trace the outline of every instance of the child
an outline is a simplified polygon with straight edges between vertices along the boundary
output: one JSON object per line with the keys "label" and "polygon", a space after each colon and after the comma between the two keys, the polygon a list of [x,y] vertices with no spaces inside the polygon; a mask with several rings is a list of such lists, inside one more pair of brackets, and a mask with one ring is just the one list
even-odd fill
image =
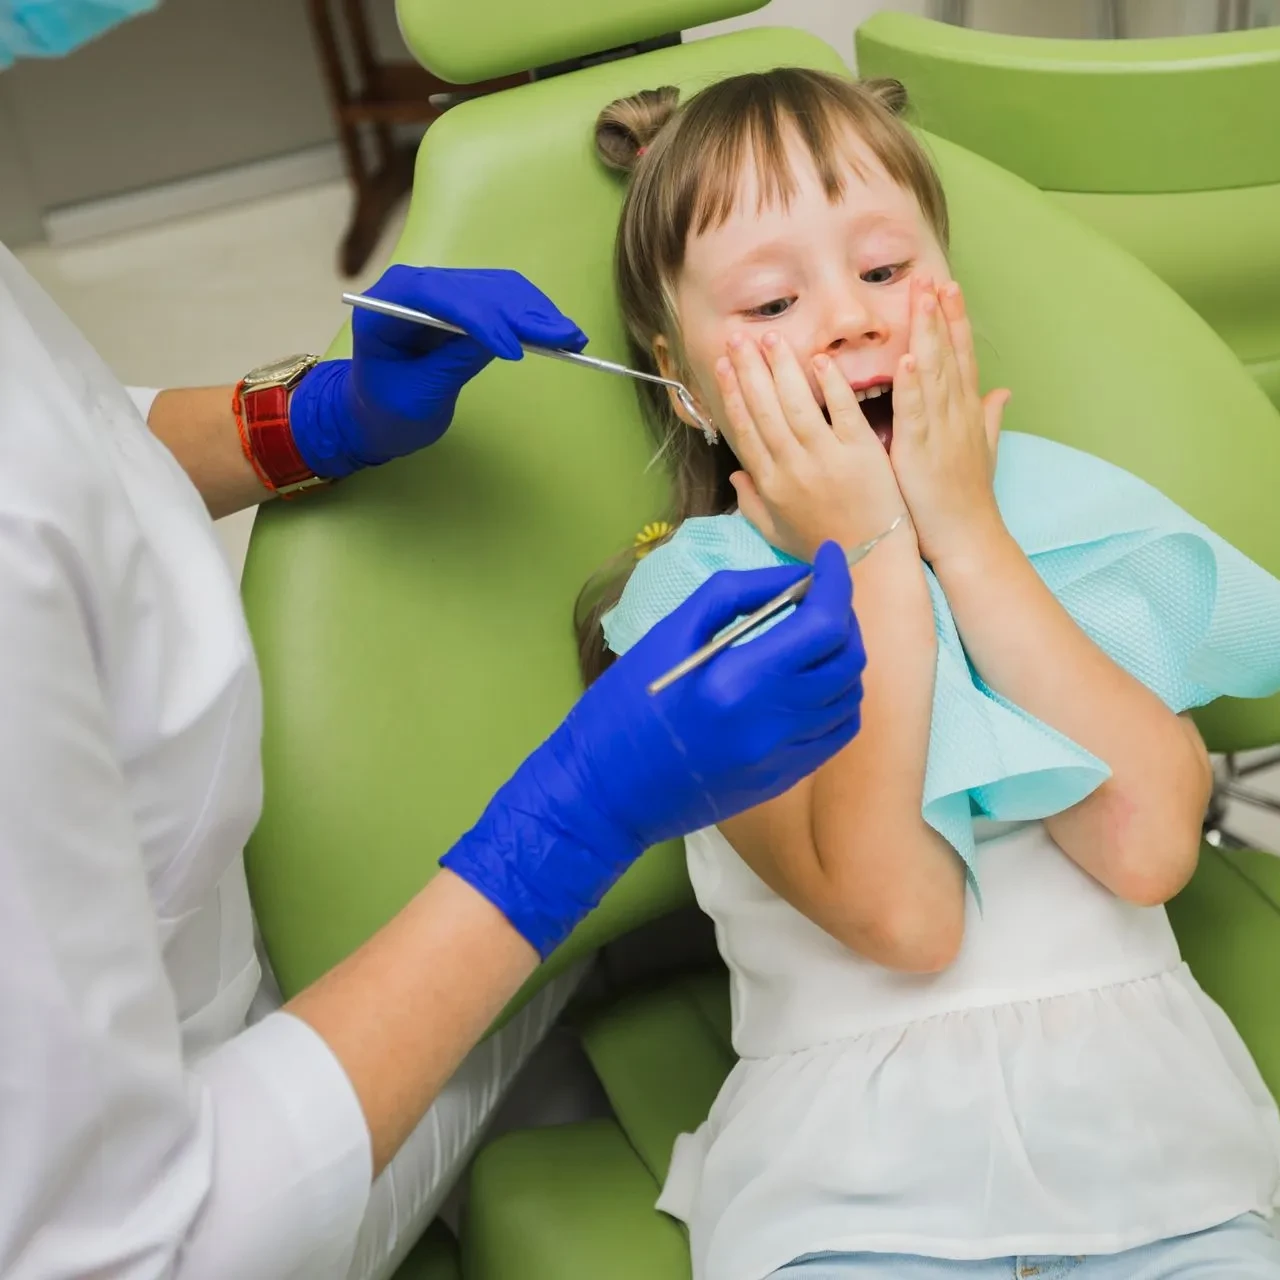
{"label": "child", "polygon": [[[607,107],[596,131],[601,158],[631,176],[615,251],[618,292],[637,360],[685,381],[728,440],[705,440],[660,388],[648,401],[675,484],[678,528],[623,587],[618,580],[579,615],[585,678],[632,642],[714,567],[810,558],[825,539],[851,547],[885,530],[903,510],[911,516],[853,571],[858,613],[868,652],[862,733],[840,756],[785,796],[686,841],[691,876],[730,970],[735,1048],[741,1058],[702,1128],[678,1141],[660,1206],[690,1224],[696,1280],[754,1280],[782,1269],[789,1279],[1057,1276],[1125,1280],[1186,1276],[1280,1277],[1280,1246],[1266,1221],[1280,1186],[1280,1118],[1238,1035],[1185,969],[1162,906],[1193,874],[1212,773],[1199,733],[1081,629],[1023,552],[996,499],[996,451],[1005,390],[981,397],[964,302],[948,271],[946,199],[929,161],[900,119],[902,87],[784,68],[720,82],[680,105],[675,89],[651,90]],[[955,634],[965,685],[1096,770],[1069,804],[1039,821],[999,825],[962,814],[977,855],[926,804],[931,722],[947,634]]]}

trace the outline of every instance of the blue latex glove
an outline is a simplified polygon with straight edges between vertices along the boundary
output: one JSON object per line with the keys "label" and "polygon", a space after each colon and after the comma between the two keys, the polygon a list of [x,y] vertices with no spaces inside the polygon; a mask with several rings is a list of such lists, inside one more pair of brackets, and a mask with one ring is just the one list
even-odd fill
{"label": "blue latex glove", "polygon": [[653,843],[716,823],[788,791],[850,741],[860,728],[861,676],[865,661],[844,554],[830,543],[817,554],[814,585],[794,613],[763,634],[731,648],[654,697],[647,685],[740,616],[764,603],[806,572],[799,566],[717,574],[616,662],[590,687],[554,734],[526,760],[494,798],[475,827],[440,861],[496,905],[544,958],[561,942],[632,862]]}
{"label": "blue latex glove", "polygon": [[364,310],[356,310],[352,318],[353,358],[319,363],[292,392],[289,414],[293,436],[300,455],[317,475],[334,478],[414,452],[437,441],[449,427],[461,388],[496,356],[511,360],[522,359],[521,341],[579,351],[588,338],[521,274],[507,270],[468,270],[395,265],[367,291],[369,295],[422,310],[467,330],[467,338]]}

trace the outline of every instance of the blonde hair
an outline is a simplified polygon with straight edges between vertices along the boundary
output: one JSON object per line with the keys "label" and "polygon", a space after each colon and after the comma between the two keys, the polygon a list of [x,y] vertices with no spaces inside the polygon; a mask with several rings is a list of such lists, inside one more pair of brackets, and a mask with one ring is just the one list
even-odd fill
{"label": "blonde hair", "polygon": [[[757,174],[760,206],[787,205],[797,190],[787,153],[788,138],[797,136],[812,160],[825,193],[833,202],[843,195],[847,167],[858,168],[843,141],[850,127],[894,182],[913,194],[941,247],[947,248],[949,229],[946,202],[939,178],[918,141],[900,118],[908,103],[903,85],[894,80],[852,80],[804,68],[786,67],[740,75],[710,85],[682,105],[675,87],[654,88],[609,104],[596,122],[597,153],[607,167],[631,175],[615,242],[615,282],[635,367],[657,372],[653,340],[663,338],[682,378],[687,378],[675,306],[675,291],[689,239],[723,224],[733,211],[748,156]],[[639,383],[643,409],[673,481],[673,504],[666,516],[673,526],[690,517],[725,513],[736,501],[729,477],[739,466],[724,440],[711,448],[675,416],[663,387]],[[597,678],[611,660],[601,635],[600,618],[618,599],[635,558],[613,564],[594,577],[581,592],[574,613],[584,682]]]}

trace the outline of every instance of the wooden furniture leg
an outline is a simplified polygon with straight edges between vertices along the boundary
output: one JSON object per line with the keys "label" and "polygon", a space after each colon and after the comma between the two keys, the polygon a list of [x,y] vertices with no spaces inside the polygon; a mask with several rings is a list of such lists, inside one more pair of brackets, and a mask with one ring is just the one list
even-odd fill
{"label": "wooden furniture leg", "polygon": [[[339,33],[331,0],[308,0],[310,21],[330,99],[346,171],[353,190],[352,216],[339,248],[339,266],[344,275],[355,275],[366,264],[396,204],[411,189],[417,142],[399,142],[394,133],[397,125],[429,124],[459,99],[510,87],[531,79],[527,72],[468,86],[450,85],[411,61],[381,62],[374,54],[363,0],[341,0],[343,34]],[[354,81],[347,68],[354,64]]]}

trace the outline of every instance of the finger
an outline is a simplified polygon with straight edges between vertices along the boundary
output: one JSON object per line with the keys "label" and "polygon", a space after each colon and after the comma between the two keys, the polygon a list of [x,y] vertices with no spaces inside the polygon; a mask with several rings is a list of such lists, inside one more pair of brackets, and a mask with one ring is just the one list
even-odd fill
{"label": "finger", "polygon": [[777,397],[794,435],[804,446],[811,447],[820,441],[829,439],[830,432],[809,382],[787,340],[780,334],[770,333],[765,335],[762,346],[765,359],[773,376]]}
{"label": "finger", "polygon": [[937,308],[935,315],[935,331],[939,349],[945,410],[949,414],[965,414],[966,410],[978,408],[976,398],[970,406],[966,399],[966,391],[946,309],[945,293],[948,285],[935,289]]}
{"label": "finger", "polygon": [[799,445],[779,400],[772,373],[755,341],[744,335],[737,335],[730,341],[728,354],[739,382],[745,405],[772,460],[779,461],[795,454]]}
{"label": "finger", "polygon": [[[844,648],[836,651],[825,660],[792,677],[787,688],[787,707],[795,711],[818,712],[826,708],[835,708],[852,696],[861,696],[863,667],[860,643],[855,636],[851,636]],[[821,721],[812,726],[816,733]]]}
{"label": "finger", "polygon": [[926,341],[926,327],[922,304],[925,282],[924,278],[912,276],[910,283],[910,310],[908,351],[900,360],[894,383],[894,441],[911,439],[916,445],[921,445],[927,440],[929,424],[927,410],[920,377],[920,364]]}
{"label": "finger", "polygon": [[582,350],[588,343],[587,335],[569,318],[557,312],[546,314],[539,312],[524,311],[517,315],[510,316],[508,322],[513,333],[520,342],[577,352]]}
{"label": "finger", "polygon": [[764,538],[774,546],[777,542],[777,531],[766,505],[761,498],[753,480],[746,471],[732,473],[730,480],[737,496],[739,510]]}
{"label": "finger", "polygon": [[812,587],[800,607],[837,623],[845,630],[858,630],[852,606],[852,579],[845,551],[834,541],[826,541],[819,547],[814,563],[814,579]]}
{"label": "finger", "polygon": [[854,392],[834,361],[824,354],[814,359],[814,367],[824,394],[834,433],[842,443],[855,444],[878,443]]}
{"label": "finger", "polygon": [[751,612],[803,577],[806,571],[802,565],[753,570],[723,570],[716,573],[671,614],[666,621],[675,624],[669,630],[682,631],[695,648],[709,640],[735,619]]}
{"label": "finger", "polygon": [[1008,389],[998,389],[989,393],[981,402],[985,433],[993,461],[997,452],[1004,412],[1012,394]]}
{"label": "finger", "polygon": [[745,403],[736,371],[727,354],[716,362],[715,373],[726,415],[724,430],[732,451],[742,465],[754,476],[762,477],[772,465],[772,458]]}
{"label": "finger", "polygon": [[[794,745],[818,745],[830,739],[833,734],[839,734],[846,725],[852,725],[852,730],[839,745],[843,745],[855,735],[860,725],[860,716],[864,693],[862,681],[858,676],[841,696],[828,703],[805,709],[807,713],[802,724],[796,725],[796,732],[791,740]],[[853,666],[842,658],[830,665]],[[796,679],[809,680],[808,673]]]}
{"label": "finger", "polygon": [[471,337],[499,357],[507,360],[518,361],[523,358],[523,350],[519,339],[502,311],[485,305],[479,299],[459,299],[437,309],[442,313],[447,309],[448,315],[443,315],[464,330]]}
{"label": "finger", "polygon": [[852,606],[852,583],[844,554],[835,543],[827,543],[821,547],[815,560],[813,585],[792,614],[743,646],[761,665],[762,673],[776,674],[781,671],[807,669],[827,660],[844,649],[858,629]]}
{"label": "finger", "polygon": [[430,377],[437,380],[436,385],[461,387],[490,364],[494,358],[494,354],[482,345],[468,338],[459,337],[438,348],[430,357]]}
{"label": "finger", "polygon": [[[435,350],[457,339],[447,332],[404,319],[389,316],[365,309],[356,309],[352,319],[353,341],[358,348],[374,356],[420,355]],[[423,269],[396,264],[388,268],[378,280],[366,290],[368,296],[436,314],[424,301],[425,290],[420,283]]]}
{"label": "finger", "polygon": [[921,390],[918,370],[914,356],[908,353],[900,359],[894,380],[893,399],[893,433],[890,451],[891,459],[901,443],[919,444],[927,438],[928,424],[924,398]]}
{"label": "finger", "polygon": [[782,778],[791,786],[815,773],[836,755],[856,737],[861,727],[861,701],[859,697],[842,713],[826,718],[820,729],[809,736],[800,736],[783,743],[777,749]]}
{"label": "finger", "polygon": [[980,402],[976,354],[972,331],[962,290],[957,282],[951,281],[943,288],[941,300],[942,311],[949,334],[966,406],[972,409]]}
{"label": "finger", "polygon": [[[418,268],[398,265],[389,268],[368,293],[375,296],[423,311],[457,326],[492,353],[508,360],[519,360],[523,353],[500,305],[491,302],[491,292],[482,288],[476,278],[479,273],[439,268]],[[386,338],[397,345],[420,348],[420,340],[409,337],[409,332],[420,327],[411,322],[391,320],[392,325],[403,326],[404,332]]]}
{"label": "finger", "polygon": [[936,294],[930,281],[921,285],[918,296],[917,322],[914,327],[911,352],[916,361],[920,391],[923,402],[927,427],[931,429],[942,424],[946,413],[946,397],[942,353],[938,337],[938,311]]}

